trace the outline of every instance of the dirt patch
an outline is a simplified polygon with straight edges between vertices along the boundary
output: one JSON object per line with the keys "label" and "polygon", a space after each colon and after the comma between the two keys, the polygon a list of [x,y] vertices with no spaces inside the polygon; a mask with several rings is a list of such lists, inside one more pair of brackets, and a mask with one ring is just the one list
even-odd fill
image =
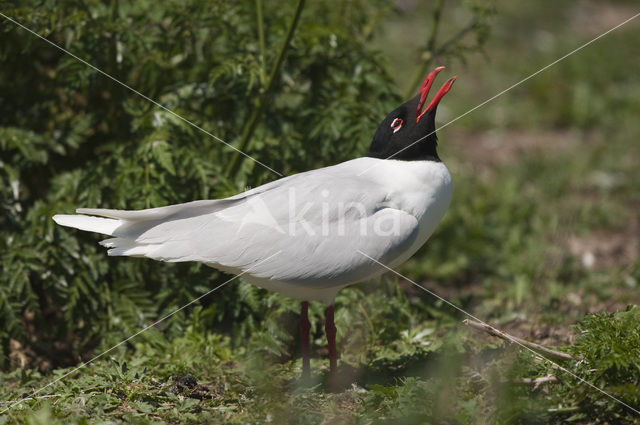
{"label": "dirt patch", "polygon": [[169,389],[169,392],[186,397],[193,398],[201,400],[214,398],[212,393],[208,387],[203,385],[198,384],[197,380],[192,375],[187,375],[183,376],[178,376],[174,377],[173,382]]}
{"label": "dirt patch", "polygon": [[640,257],[640,220],[635,220],[635,222],[630,223],[629,228],[618,230],[598,230],[593,232],[587,236],[569,235],[566,240],[565,243],[570,253],[579,259],[583,267],[587,269],[596,269],[600,268],[622,266],[631,264]]}
{"label": "dirt patch", "polygon": [[[628,4],[605,2],[590,2],[592,3],[582,4],[576,8],[572,14],[570,25],[576,33],[587,36],[595,36],[607,31],[638,13],[637,4],[628,3]],[[639,25],[635,22],[631,22],[627,25]]]}
{"label": "dirt patch", "polygon": [[555,304],[555,319],[562,318],[559,322],[550,323],[542,320],[545,311],[533,312],[522,318],[517,318],[507,323],[495,327],[507,333],[551,348],[571,345],[575,342],[576,334],[574,327],[585,315],[589,314],[607,312],[624,311],[629,304],[640,304],[640,295],[636,289],[632,288],[618,287],[612,290],[612,295],[605,300],[600,299],[597,294],[587,292],[581,290],[565,293]]}
{"label": "dirt patch", "polygon": [[575,323],[557,324],[542,323],[534,320],[515,320],[507,324],[497,328],[511,335],[551,348],[572,345],[575,339],[575,333],[572,325]]}
{"label": "dirt patch", "polygon": [[553,131],[543,132],[501,131],[469,132],[457,130],[447,137],[447,142],[456,152],[455,159],[465,167],[469,168],[479,173],[486,173],[499,166],[516,163],[528,156],[539,154],[556,154],[564,152],[584,144],[585,138],[579,131]]}

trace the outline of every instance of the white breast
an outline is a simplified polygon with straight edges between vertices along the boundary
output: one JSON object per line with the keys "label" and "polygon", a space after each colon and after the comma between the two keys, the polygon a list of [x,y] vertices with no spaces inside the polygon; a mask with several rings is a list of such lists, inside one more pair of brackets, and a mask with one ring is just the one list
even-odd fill
{"label": "white breast", "polygon": [[384,185],[390,193],[389,198],[394,207],[398,208],[414,216],[418,220],[419,226],[418,236],[410,247],[399,255],[389,266],[394,267],[400,265],[413,255],[430,237],[443,217],[451,202],[453,188],[451,176],[448,169],[442,162],[426,161],[402,161],[384,160],[384,164],[378,165],[366,172],[378,172],[380,183]]}

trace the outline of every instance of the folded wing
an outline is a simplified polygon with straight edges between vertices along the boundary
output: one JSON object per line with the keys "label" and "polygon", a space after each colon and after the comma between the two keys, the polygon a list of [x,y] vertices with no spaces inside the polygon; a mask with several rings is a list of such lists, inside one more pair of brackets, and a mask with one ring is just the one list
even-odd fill
{"label": "folded wing", "polygon": [[289,177],[227,199],[198,201],[158,208],[136,211],[93,209],[79,209],[77,213],[90,215],[58,215],[53,218],[58,224],[114,236],[100,243],[109,249],[109,255],[140,256],[169,262],[198,261],[232,273],[248,271],[250,276],[295,284],[338,285],[368,278],[372,271],[371,262],[360,251],[388,265],[410,246],[417,235],[418,225],[415,217],[387,203],[388,194],[365,178],[351,177],[346,179],[322,169]]}

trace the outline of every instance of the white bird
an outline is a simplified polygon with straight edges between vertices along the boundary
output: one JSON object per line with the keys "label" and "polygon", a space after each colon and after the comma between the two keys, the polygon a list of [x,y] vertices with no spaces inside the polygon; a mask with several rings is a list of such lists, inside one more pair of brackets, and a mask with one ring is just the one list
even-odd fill
{"label": "white bird", "polygon": [[449,78],[423,111],[425,101],[436,76],[444,67],[439,67],[429,73],[417,95],[391,112],[380,124],[366,156],[331,166],[289,176],[225,199],[205,200],[136,211],[79,208],[76,215],[55,215],[52,220],[61,225],[113,236],[101,242],[111,256],[135,256],[170,262],[198,261],[228,273],[239,274],[250,283],[303,301],[300,319],[303,379],[310,375],[308,301],[321,301],[327,304],[325,322],[330,361],[330,381],[334,381],[337,367],[333,300],[341,288],[376,276],[387,270],[378,263],[391,267],[398,266],[409,258],[426,242],[447,210],[452,196],[451,175],[436,153],[435,114],[439,101],[450,89],[457,77]]}

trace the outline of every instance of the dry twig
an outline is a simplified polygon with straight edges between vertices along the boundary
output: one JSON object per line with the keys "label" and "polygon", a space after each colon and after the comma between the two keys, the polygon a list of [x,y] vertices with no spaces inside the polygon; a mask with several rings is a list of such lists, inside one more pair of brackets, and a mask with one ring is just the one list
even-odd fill
{"label": "dry twig", "polygon": [[548,375],[536,378],[524,378],[521,383],[528,384],[532,384],[535,391],[540,385],[548,383],[556,383],[558,382],[558,378],[554,375],[548,374]]}
{"label": "dry twig", "polygon": [[510,335],[491,326],[474,320],[465,319],[463,323],[477,330],[480,330],[492,335],[510,342],[514,342],[518,344],[526,347],[540,354],[556,360],[566,361],[567,360],[576,360],[570,354],[551,349],[535,343]]}
{"label": "dry twig", "polygon": [[[32,400],[36,400],[49,398],[60,397],[63,395],[61,394],[47,394],[49,395],[34,396],[30,396],[26,397],[19,401],[22,402]],[[15,401],[2,401],[4,402],[0,402],[0,405],[4,405],[15,404]]]}

